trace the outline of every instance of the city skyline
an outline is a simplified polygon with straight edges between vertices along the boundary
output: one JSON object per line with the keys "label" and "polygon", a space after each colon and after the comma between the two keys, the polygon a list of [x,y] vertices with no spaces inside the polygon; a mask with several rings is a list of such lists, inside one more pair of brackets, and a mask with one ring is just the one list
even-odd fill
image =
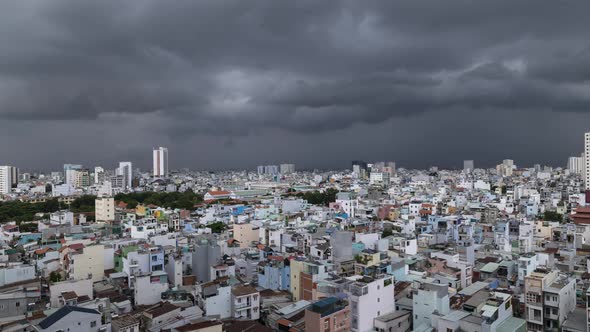
{"label": "city skyline", "polygon": [[156,0],[44,1],[0,0],[0,279],[0,330],[14,332],[245,332],[361,332],[380,331],[590,332],[590,26],[588,1],[495,0],[491,1],[227,0],[168,1]]}
{"label": "city skyline", "polygon": [[95,3],[60,1],[37,3],[7,1],[0,18],[4,44],[11,46],[3,54],[0,70],[0,132],[9,139],[0,140],[1,161],[27,168],[55,169],[75,158],[97,166],[128,159],[147,170],[151,158],[145,151],[160,144],[175,151],[170,165],[199,169],[251,168],[260,163],[290,161],[304,168],[343,168],[353,159],[374,160],[393,159],[410,168],[461,166],[461,160],[468,158],[486,166],[508,157],[520,164],[560,164],[583,149],[579,140],[590,124],[587,93],[588,61],[586,13],[590,4],[582,2],[563,5],[502,1],[484,4],[467,2],[445,3],[434,1],[403,3],[342,1],[330,4],[313,1],[280,4],[207,1],[181,3],[100,1]]}

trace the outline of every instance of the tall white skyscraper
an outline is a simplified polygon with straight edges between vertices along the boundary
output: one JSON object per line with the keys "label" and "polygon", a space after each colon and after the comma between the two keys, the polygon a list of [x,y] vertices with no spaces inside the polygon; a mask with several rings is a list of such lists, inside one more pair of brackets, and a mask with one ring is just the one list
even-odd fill
{"label": "tall white skyscraper", "polygon": [[466,172],[470,172],[474,170],[474,161],[472,160],[464,160],[463,165],[464,163],[464,171]]}
{"label": "tall white skyscraper", "polygon": [[585,132],[584,153],[584,172],[585,188],[586,190],[590,190],[590,132],[586,133]]}
{"label": "tall white skyscraper", "polygon": [[76,180],[77,172],[79,170],[83,169],[83,166],[78,164],[64,164],[64,175],[65,183],[68,184],[73,185]]}
{"label": "tall white skyscraper", "polygon": [[169,169],[168,168],[168,149],[164,147],[160,147],[153,150],[153,177],[167,177]]}
{"label": "tall white skyscraper", "polygon": [[295,165],[293,164],[280,164],[279,169],[280,167],[280,173],[283,174],[290,174],[295,172]]}
{"label": "tall white skyscraper", "polygon": [[127,161],[125,162],[120,162],[118,167],[116,171],[116,175],[121,175],[123,178],[123,188],[127,190],[130,190],[132,186],[132,180],[133,176],[132,163]]}
{"label": "tall white skyscraper", "polygon": [[585,157],[585,153],[582,153],[580,157],[569,157],[567,166],[571,173],[577,174],[584,175],[584,163],[586,162]]}
{"label": "tall white skyscraper", "polygon": [[11,192],[12,182],[12,167],[10,166],[0,166],[0,194],[8,194]]}
{"label": "tall white skyscraper", "polygon": [[105,172],[103,168],[104,167],[96,166],[94,169],[94,184],[101,184],[104,179]]}

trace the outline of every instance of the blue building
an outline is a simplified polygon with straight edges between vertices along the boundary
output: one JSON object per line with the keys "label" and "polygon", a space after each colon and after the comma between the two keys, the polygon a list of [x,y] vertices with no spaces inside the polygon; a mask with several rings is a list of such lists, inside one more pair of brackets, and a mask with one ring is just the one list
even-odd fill
{"label": "blue building", "polygon": [[290,290],[290,263],[289,259],[278,259],[278,256],[277,259],[273,259],[259,263],[258,270],[258,285],[265,288],[275,290]]}
{"label": "blue building", "polygon": [[149,257],[150,272],[157,271],[163,271],[164,269],[164,251],[160,248],[150,248]]}

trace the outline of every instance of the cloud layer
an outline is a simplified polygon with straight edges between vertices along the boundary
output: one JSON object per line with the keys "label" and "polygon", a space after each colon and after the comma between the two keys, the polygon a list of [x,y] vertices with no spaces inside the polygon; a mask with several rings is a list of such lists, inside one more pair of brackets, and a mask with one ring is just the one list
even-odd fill
{"label": "cloud layer", "polygon": [[[9,161],[29,168],[53,167],[74,157],[105,164],[133,157],[147,168],[151,145],[169,145],[172,159],[180,166],[199,168],[241,168],[264,162],[290,160],[306,166],[345,167],[345,160],[362,158],[404,160],[411,166],[452,165],[462,159],[512,158],[526,162],[561,163],[564,157],[582,147],[576,140],[585,129],[580,125],[564,129],[561,136],[550,136],[563,144],[533,153],[540,138],[539,127],[566,117],[577,122],[587,121],[590,98],[590,25],[586,17],[590,2],[542,3],[535,1],[369,1],[156,1],[21,1],[0,3],[0,127],[10,143],[0,144]],[[437,156],[423,153],[431,142],[424,138],[430,136],[452,148],[459,141],[435,119],[451,118],[465,132],[472,132],[473,146]],[[525,132],[529,146],[494,148],[494,139],[482,134],[479,121],[497,124],[496,130],[515,142]],[[321,140],[319,155],[305,153],[308,140]],[[355,139],[364,143],[353,150],[339,147]],[[279,146],[264,155],[258,152],[278,142]],[[290,146],[292,156],[279,151],[281,146]],[[38,162],[33,161],[45,151],[54,151]],[[409,149],[402,144],[413,144],[417,151]]]}

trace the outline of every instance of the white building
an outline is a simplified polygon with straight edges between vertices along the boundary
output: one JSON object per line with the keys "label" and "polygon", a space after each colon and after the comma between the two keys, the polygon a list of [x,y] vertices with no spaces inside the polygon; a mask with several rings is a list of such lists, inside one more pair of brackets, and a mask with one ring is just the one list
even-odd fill
{"label": "white building", "polygon": [[393,276],[385,276],[375,279],[369,277],[353,276],[348,279],[355,281],[348,286],[347,292],[350,303],[350,308],[352,317],[351,324],[351,330],[357,332],[371,331],[373,327],[373,322],[374,318],[395,311],[394,285]]}
{"label": "white building", "polygon": [[232,295],[232,317],[237,318],[251,320],[258,320],[260,317],[260,295],[258,291],[253,287],[248,285],[239,285],[233,287],[231,291]]}
{"label": "white building", "polygon": [[474,170],[474,161],[472,160],[464,160],[463,165],[463,167],[464,171],[469,173],[470,172]]}
{"label": "white building", "polygon": [[167,177],[169,169],[168,168],[168,149],[164,147],[160,147],[153,150],[153,177]]}
{"label": "white building", "polygon": [[124,161],[126,162],[120,162],[118,167],[116,171],[116,175],[119,175],[123,177],[123,189],[126,190],[130,190],[132,187],[133,171],[132,167],[132,163],[128,161]]}
{"label": "white building", "polygon": [[0,166],[0,194],[8,194],[11,192],[12,180],[12,175],[11,166]]}
{"label": "white building", "polygon": [[160,302],[162,298],[162,293],[168,290],[167,274],[163,271],[156,271],[150,274],[138,275],[135,276],[136,280],[136,286],[134,289],[135,299],[135,305],[151,305]]}
{"label": "white building", "polygon": [[567,317],[576,307],[576,293],[575,278],[569,278],[564,274],[544,268],[538,268],[525,278],[525,315],[527,322],[527,330],[531,331],[556,330],[560,327]]}
{"label": "white building", "polygon": [[584,164],[586,161],[584,157],[585,153],[581,153],[583,154],[579,157],[570,157],[567,161],[567,168],[571,173],[583,175],[584,173]]}
{"label": "white building", "polygon": [[37,331],[44,332],[82,331],[98,332],[99,331],[106,331],[103,327],[101,318],[101,314],[98,310],[72,306],[65,306],[43,320],[35,327]]}
{"label": "white building", "polygon": [[64,164],[64,173],[65,183],[74,186],[76,179],[77,174],[77,170],[82,170],[83,166],[79,164]]}
{"label": "white building", "polygon": [[73,195],[76,191],[76,190],[73,185],[67,184],[63,184],[59,185],[53,185],[52,190],[52,196],[56,197],[59,196],[68,196]]}
{"label": "white building", "polygon": [[115,218],[115,206],[113,197],[99,197],[95,199],[95,218],[96,222],[102,222],[113,221]]}
{"label": "white building", "polygon": [[10,266],[0,268],[0,287],[10,284],[22,281],[34,279],[36,277],[35,270],[35,266],[26,264]]}
{"label": "white building", "polygon": [[232,302],[231,287],[228,282],[229,278],[221,278],[213,281],[198,285],[197,288],[197,303],[204,311],[207,316],[214,316],[219,315],[220,319],[230,318],[231,316]]}
{"label": "white building", "polygon": [[280,164],[279,169],[280,167],[280,173],[284,175],[294,173],[295,171],[295,165],[293,164]]}
{"label": "white building", "polygon": [[514,161],[509,159],[505,159],[507,160],[503,160],[502,164],[497,165],[496,169],[498,174],[505,177],[512,176],[514,167]]}
{"label": "white building", "polygon": [[358,199],[354,198],[352,194],[350,193],[345,192],[341,192],[337,194],[336,200],[336,204],[340,206],[345,213],[350,217],[354,217],[356,213],[356,209],[358,208]]}
{"label": "white building", "polygon": [[64,304],[60,304],[60,298],[63,292],[75,292],[77,296],[87,296],[91,299],[95,298],[94,297],[93,290],[93,283],[91,279],[87,279],[83,280],[71,280],[60,282],[50,284],[49,288],[50,294],[50,303],[52,308],[58,308]]}
{"label": "white building", "polygon": [[68,274],[71,279],[76,280],[92,279],[95,282],[102,281],[104,274],[104,245],[94,245],[92,246],[85,247],[78,251],[73,251],[69,252],[69,259]]}
{"label": "white building", "polygon": [[104,174],[105,172],[103,167],[98,166],[94,168],[94,174],[93,172],[94,180],[94,184],[100,184],[104,179]]}
{"label": "white building", "polygon": [[168,280],[172,287],[178,287],[182,286],[182,280],[183,266],[182,257],[171,253],[172,254],[168,254],[168,262],[166,263],[165,270],[168,276]]}
{"label": "white building", "polygon": [[413,312],[414,316],[413,325],[414,329],[428,327],[432,327],[432,315],[435,311],[439,314],[444,315],[448,314],[450,310],[448,288],[447,284],[443,285],[431,283],[421,283],[418,288],[413,290]]}
{"label": "white building", "polygon": [[390,182],[390,173],[388,172],[371,172],[370,175],[370,184],[373,185],[381,185],[388,186]]}
{"label": "white building", "polygon": [[143,239],[147,240],[150,236],[164,233],[168,231],[168,225],[164,223],[158,223],[156,219],[149,218],[145,218],[134,223],[126,224],[126,227],[130,228],[131,232],[131,238],[138,239]]}

